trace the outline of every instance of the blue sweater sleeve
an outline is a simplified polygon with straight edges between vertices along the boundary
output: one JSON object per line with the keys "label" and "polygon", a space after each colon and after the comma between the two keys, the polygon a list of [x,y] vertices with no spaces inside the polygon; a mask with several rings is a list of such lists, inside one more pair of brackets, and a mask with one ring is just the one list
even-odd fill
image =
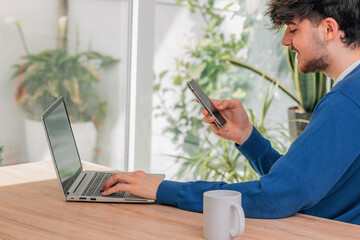
{"label": "blue sweater sleeve", "polygon": [[246,217],[263,218],[280,218],[289,216],[299,211],[311,208],[319,202],[334,186],[350,167],[360,153],[360,126],[359,107],[340,93],[336,92],[336,97],[330,95],[331,101],[322,100],[313,114],[312,118],[305,131],[294,141],[287,154],[281,157],[271,166],[271,162],[265,166],[258,163],[253,164],[266,174],[256,181],[228,184],[224,182],[205,182],[201,181],[184,183],[171,181],[163,181],[160,185],[157,192],[158,203],[171,205],[188,210],[202,212],[203,208],[203,193],[210,190],[219,189],[225,189],[238,191],[242,193],[242,204]]}
{"label": "blue sweater sleeve", "polygon": [[275,149],[272,148],[270,141],[264,138],[258,131],[254,126],[252,132],[248,139],[241,145],[235,144],[236,148],[244,155],[249,162],[253,169],[261,176],[262,176],[268,173],[270,169],[273,165],[282,155],[278,153]]}

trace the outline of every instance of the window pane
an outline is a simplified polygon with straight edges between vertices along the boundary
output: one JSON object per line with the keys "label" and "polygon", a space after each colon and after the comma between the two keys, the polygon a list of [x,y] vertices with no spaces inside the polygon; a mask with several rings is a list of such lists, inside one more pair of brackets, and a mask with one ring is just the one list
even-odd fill
{"label": "window pane", "polygon": [[[260,123],[263,101],[266,91],[271,87],[261,77],[243,68],[233,66],[226,59],[230,58],[243,61],[259,69],[280,80],[287,88],[291,82],[291,78],[287,69],[284,49],[281,45],[281,34],[272,32],[266,27],[269,23],[263,15],[265,4],[260,1],[216,1],[211,7],[212,1],[185,1],[179,5],[172,1],[158,0],[156,6],[155,48],[154,72],[155,76],[153,104],[152,161],[152,172],[165,172],[169,178],[179,179],[179,172],[184,166],[183,179],[194,179],[193,173],[199,179],[235,181],[246,180],[243,176],[252,178],[257,176],[248,173],[244,174],[246,161],[234,147],[234,143],[229,141],[223,141],[214,134],[209,132],[209,127],[202,122],[201,108],[195,101],[194,97],[184,83],[194,77],[210,97],[224,99],[236,99],[241,100],[246,108],[251,108],[256,118],[256,122]],[[275,128],[276,123],[286,123],[286,108],[290,105],[295,105],[285,96],[281,95],[276,92],[275,99],[272,104],[271,110],[276,109],[267,113],[266,123],[268,129]],[[227,160],[233,163],[232,170],[227,170]],[[232,171],[235,175],[239,173],[239,179],[229,176]],[[277,131],[270,136],[276,136],[281,133]],[[195,4],[189,6],[188,2]],[[280,131],[286,131],[285,127]]]}
{"label": "window pane", "polygon": [[0,145],[4,145],[4,165],[32,161],[51,160],[43,128],[39,121],[41,113],[60,95],[64,96],[72,122],[73,129],[82,160],[96,162],[124,170],[126,155],[126,127],[128,96],[128,86],[129,16],[129,0],[79,0],[57,1],[42,0],[34,1],[17,0],[11,1],[0,0],[1,5],[0,14],[5,27],[0,30],[0,69],[0,111],[2,112],[0,122]]}

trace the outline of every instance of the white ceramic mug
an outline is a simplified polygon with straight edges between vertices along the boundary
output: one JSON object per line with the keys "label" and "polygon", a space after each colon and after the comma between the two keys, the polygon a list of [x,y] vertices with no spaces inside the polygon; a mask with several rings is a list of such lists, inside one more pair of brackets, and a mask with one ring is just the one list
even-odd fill
{"label": "white ceramic mug", "polygon": [[243,210],[241,206],[241,193],[236,191],[226,190],[212,190],[204,193],[203,198],[203,233],[205,238],[209,240],[218,240],[237,239],[243,234],[245,227],[245,218]]}

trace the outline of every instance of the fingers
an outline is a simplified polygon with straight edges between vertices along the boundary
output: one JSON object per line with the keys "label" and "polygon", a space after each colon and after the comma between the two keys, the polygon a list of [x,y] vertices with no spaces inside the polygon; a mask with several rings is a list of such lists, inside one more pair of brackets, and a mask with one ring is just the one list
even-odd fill
{"label": "fingers", "polygon": [[118,173],[114,175],[107,180],[100,189],[101,191],[105,191],[105,192],[113,186],[115,187],[119,187],[118,186],[114,186],[115,184],[120,183],[127,183],[131,182],[131,173]]}
{"label": "fingers", "polygon": [[[243,106],[242,105],[241,101],[237,100],[221,100],[210,98],[211,101],[215,106],[218,110],[230,109],[237,108],[241,106]],[[208,114],[206,110],[204,111],[206,111],[204,115],[206,114],[206,115]],[[198,99],[197,102],[199,102]]]}
{"label": "fingers", "polygon": [[114,184],[116,185],[112,187],[103,192],[102,195],[109,195],[113,193],[115,193],[121,191],[130,191],[130,186],[127,184],[122,184],[118,183],[120,184]]}
{"label": "fingers", "polygon": [[[125,191],[138,196],[150,199],[156,199],[157,190],[159,186],[163,179],[153,176],[142,171],[135,171],[137,172],[118,173],[105,182],[101,189],[103,191],[102,195],[108,195],[120,191]],[[117,184],[122,183],[124,184]]]}
{"label": "fingers", "polygon": [[[219,100],[210,98],[211,101],[215,106],[218,110],[223,110],[227,108],[233,108],[237,106],[237,103],[235,102],[240,102],[241,105],[241,103],[240,101],[228,100]],[[202,113],[204,116],[208,116],[209,114],[209,112],[204,108],[203,107]]]}
{"label": "fingers", "polygon": [[212,123],[210,126],[211,131],[217,135],[221,137],[225,134],[228,133],[229,129],[227,125],[223,126],[221,129],[216,126],[216,124]]}
{"label": "fingers", "polygon": [[213,116],[206,116],[203,118],[203,122],[207,123],[208,124],[214,123],[215,119],[215,117]]}

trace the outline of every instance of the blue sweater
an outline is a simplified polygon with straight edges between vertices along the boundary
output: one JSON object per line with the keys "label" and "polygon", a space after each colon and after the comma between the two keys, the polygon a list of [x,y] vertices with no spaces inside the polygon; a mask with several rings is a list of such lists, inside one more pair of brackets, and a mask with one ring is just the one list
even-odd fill
{"label": "blue sweater", "polygon": [[223,182],[206,182],[202,181],[188,182],[163,181],[160,185],[157,192],[157,201],[162,204],[172,205],[186,210],[202,212],[203,208],[203,193],[210,190],[219,189],[225,189],[238,191],[242,193],[242,204],[246,217],[255,218],[281,218],[291,216],[297,212],[356,224],[360,224],[360,66],[358,66],[332,89],[317,105],[310,122],[303,133],[293,142],[287,153],[283,156],[273,149],[269,141],[262,137],[260,133],[254,128],[248,140],[242,145],[237,147],[249,161],[251,165],[261,176],[261,180],[230,184]]}

